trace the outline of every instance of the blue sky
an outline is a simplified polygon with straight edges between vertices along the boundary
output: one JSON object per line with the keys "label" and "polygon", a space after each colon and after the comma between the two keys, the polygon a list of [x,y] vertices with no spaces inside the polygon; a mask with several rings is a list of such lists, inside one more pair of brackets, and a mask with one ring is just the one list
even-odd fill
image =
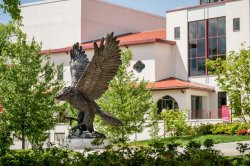
{"label": "blue sky", "polygon": [[[165,15],[165,11],[177,8],[189,6],[196,5],[198,4],[198,0],[103,0],[112,3],[113,3],[135,9],[144,11],[158,15],[164,16]],[[4,22],[5,23],[8,21],[9,17],[5,15],[0,11],[0,22],[2,23]],[[21,0],[21,3],[25,3],[41,1],[39,0]],[[0,0],[0,3],[2,3],[2,0]]]}

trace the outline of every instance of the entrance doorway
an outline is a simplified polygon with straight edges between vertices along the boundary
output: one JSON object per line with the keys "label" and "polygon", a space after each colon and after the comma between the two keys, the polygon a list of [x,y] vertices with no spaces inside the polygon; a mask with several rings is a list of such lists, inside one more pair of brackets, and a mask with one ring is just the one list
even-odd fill
{"label": "entrance doorway", "polygon": [[202,96],[191,96],[191,119],[202,119]]}

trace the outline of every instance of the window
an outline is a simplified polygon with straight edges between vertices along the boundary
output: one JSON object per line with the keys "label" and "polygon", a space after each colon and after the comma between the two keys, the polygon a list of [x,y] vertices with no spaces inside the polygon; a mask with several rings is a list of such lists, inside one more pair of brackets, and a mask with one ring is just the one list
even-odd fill
{"label": "window", "polygon": [[167,109],[165,110],[172,109],[177,109],[179,108],[177,103],[175,99],[169,96],[165,96],[157,102],[158,109],[158,113],[161,113],[163,109]]}
{"label": "window", "polygon": [[233,21],[233,31],[240,31],[240,18],[234,18]]}
{"label": "window", "polygon": [[218,92],[218,118],[221,118],[222,117],[222,113],[221,109],[223,105],[227,105],[227,97],[226,92]]}
{"label": "window", "polygon": [[203,20],[191,22],[190,21],[188,27],[189,35],[188,39],[189,51],[189,59],[188,57],[189,63],[189,76],[199,76],[207,74],[207,70],[205,66],[206,58],[215,59],[219,57],[224,59],[226,55],[226,28],[225,17],[219,17],[221,18],[216,18],[207,20]]}
{"label": "window", "polygon": [[58,71],[57,76],[58,81],[59,80],[63,80],[63,65],[59,65],[58,67],[57,65],[57,73]]}
{"label": "window", "polygon": [[49,81],[51,79],[53,70],[49,65],[47,68],[46,66],[45,73],[45,81]]}
{"label": "window", "polygon": [[215,59],[219,57],[223,59],[225,59],[226,53],[226,28],[225,17],[219,17],[221,18],[216,18],[208,20],[208,58],[211,59]]}
{"label": "window", "polygon": [[140,61],[137,61],[135,65],[134,64],[133,69],[137,71],[139,73],[145,68],[145,64],[143,63],[139,60]]}
{"label": "window", "polygon": [[200,5],[211,3],[217,2],[221,2],[225,0],[200,0]]}
{"label": "window", "polygon": [[191,96],[191,119],[201,119],[202,117],[202,97],[200,96]]}
{"label": "window", "polygon": [[206,50],[206,35],[205,24],[206,26],[205,20],[201,20],[203,21],[198,21],[189,23],[189,68],[189,73],[191,76],[200,75],[204,75],[206,71],[205,68]]}
{"label": "window", "polygon": [[174,37],[176,40],[180,39],[180,27],[175,27],[174,30]]}

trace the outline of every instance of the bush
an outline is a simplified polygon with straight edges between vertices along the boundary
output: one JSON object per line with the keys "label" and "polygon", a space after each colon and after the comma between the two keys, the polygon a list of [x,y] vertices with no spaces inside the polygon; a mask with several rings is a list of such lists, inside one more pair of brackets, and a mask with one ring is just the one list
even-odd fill
{"label": "bush", "polygon": [[196,128],[196,133],[200,135],[203,135],[212,134],[212,131],[211,131],[213,127],[213,125],[211,124],[202,124]]}
{"label": "bush", "polygon": [[0,165],[13,165],[18,166],[25,165],[29,166],[30,165],[46,166],[48,165],[52,166],[75,165],[83,165],[81,166],[94,165],[102,166],[111,165],[119,166],[146,165],[153,165],[151,166],[160,165],[231,165],[230,160],[223,156],[220,152],[212,149],[213,143],[210,139],[206,141],[207,142],[204,149],[201,149],[201,143],[193,141],[191,141],[182,153],[177,150],[179,146],[178,144],[174,143],[166,145],[159,143],[155,143],[149,147],[142,147],[132,148],[124,146],[124,147],[112,149],[107,149],[102,152],[91,152],[86,153],[86,151],[82,153],[61,149],[42,149],[32,150],[10,151],[4,156],[0,157]]}
{"label": "bush", "polygon": [[223,123],[217,123],[219,124],[215,124],[211,130],[212,132],[212,134],[225,134],[226,132],[226,130],[227,124]]}
{"label": "bush", "polygon": [[182,135],[184,132],[187,126],[185,119],[186,119],[185,113],[184,111],[176,110],[166,110],[162,112],[161,115],[163,119],[165,128],[167,132],[170,132],[171,136],[177,135]]}

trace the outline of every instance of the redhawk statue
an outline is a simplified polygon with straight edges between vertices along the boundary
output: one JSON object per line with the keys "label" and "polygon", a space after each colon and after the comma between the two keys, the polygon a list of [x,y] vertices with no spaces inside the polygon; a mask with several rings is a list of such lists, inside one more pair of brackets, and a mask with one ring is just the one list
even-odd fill
{"label": "redhawk statue", "polygon": [[72,85],[63,89],[56,97],[57,100],[66,101],[72,106],[79,111],[77,118],[70,118],[78,121],[78,125],[72,128],[72,134],[76,136],[75,132],[78,130],[77,136],[81,136],[85,130],[90,133],[94,133],[95,137],[100,137],[105,136],[95,131],[93,125],[94,119],[96,114],[100,116],[104,121],[112,125],[118,126],[122,126],[122,122],[112,115],[108,113],[101,109],[95,101],[96,99],[100,98],[103,93],[108,89],[108,82],[115,76],[119,66],[121,63],[121,51],[119,48],[119,42],[112,32],[109,36],[109,33],[106,38],[101,38],[99,48],[96,42],[94,42],[94,55],[90,63],[85,52],[82,48],[78,43],[74,45],[70,52],[71,59],[70,64],[71,73],[72,79]]}

